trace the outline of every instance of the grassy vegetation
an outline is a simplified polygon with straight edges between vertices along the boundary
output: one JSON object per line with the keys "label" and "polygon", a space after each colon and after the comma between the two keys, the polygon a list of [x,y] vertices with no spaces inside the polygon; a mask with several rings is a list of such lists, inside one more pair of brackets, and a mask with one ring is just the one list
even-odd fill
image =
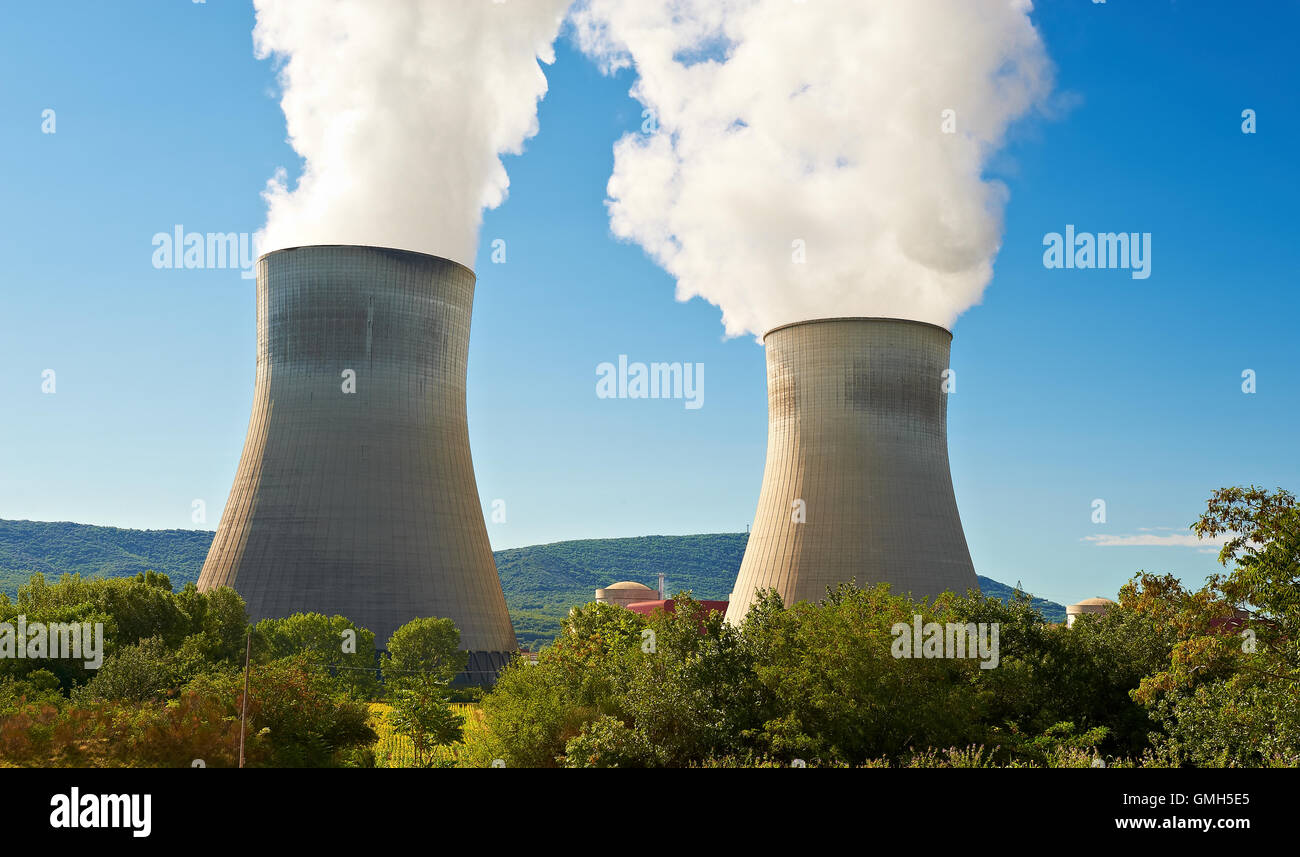
{"label": "grassy vegetation", "polygon": [[[379,736],[374,748],[377,766],[393,768],[411,767],[414,759],[414,751],[410,739],[395,732],[387,717],[392,705],[377,702],[370,705],[370,725]],[[467,740],[473,740],[476,734],[481,734],[485,729],[481,708],[477,705],[465,703],[452,703],[451,708],[464,718],[464,729]],[[437,763],[451,766],[461,760],[463,744],[436,748],[434,752]]]}

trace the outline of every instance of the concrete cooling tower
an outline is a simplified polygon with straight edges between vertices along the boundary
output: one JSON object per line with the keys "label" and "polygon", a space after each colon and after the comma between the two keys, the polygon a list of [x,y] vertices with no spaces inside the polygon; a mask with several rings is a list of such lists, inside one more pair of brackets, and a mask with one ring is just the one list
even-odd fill
{"label": "concrete cooling tower", "polygon": [[365,246],[312,246],[275,251],[257,263],[257,362],[253,411],[234,485],[199,581],[201,591],[230,585],[244,597],[253,620],[302,612],[340,614],[373,631],[382,649],[395,629],[417,617],[449,618],[460,628],[462,648],[470,650],[469,680],[490,682],[517,647],[482,515],[471,459],[466,416],[467,359],[475,274],[462,265],[430,255]]}
{"label": "concrete cooling tower", "polygon": [[765,472],[754,522],[727,614],[733,624],[742,621],[759,589],[774,588],[787,603],[824,600],[828,588],[855,579],[859,586],[889,582],[894,592],[929,598],[949,589],[962,594],[978,585],[959,517],[950,474],[946,432],[945,370],[949,367],[951,335],[946,329],[922,322],[876,318],[842,318],[801,322],[776,328],[765,336],[769,401],[769,430]]}

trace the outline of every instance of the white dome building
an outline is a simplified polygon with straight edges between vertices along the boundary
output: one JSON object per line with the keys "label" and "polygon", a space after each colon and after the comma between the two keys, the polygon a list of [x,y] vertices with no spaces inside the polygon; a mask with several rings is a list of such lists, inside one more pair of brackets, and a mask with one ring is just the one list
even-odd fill
{"label": "white dome building", "polygon": [[663,596],[656,590],[643,584],[631,581],[622,581],[600,589],[595,589],[595,600],[599,603],[604,603],[624,607],[637,602],[660,600]]}
{"label": "white dome building", "polygon": [[1109,599],[1098,597],[1092,598],[1067,606],[1066,611],[1066,628],[1072,627],[1079,615],[1087,614],[1104,615],[1117,603]]}

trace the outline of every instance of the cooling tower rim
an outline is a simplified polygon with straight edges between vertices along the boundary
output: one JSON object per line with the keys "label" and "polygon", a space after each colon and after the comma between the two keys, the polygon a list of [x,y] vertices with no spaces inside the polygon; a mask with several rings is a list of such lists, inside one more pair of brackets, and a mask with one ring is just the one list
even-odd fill
{"label": "cooling tower rim", "polygon": [[284,253],[303,250],[330,249],[355,249],[397,254],[404,256],[421,257],[448,264],[458,267],[464,270],[476,279],[476,274],[473,269],[459,262],[448,258],[426,253],[398,248],[375,245],[353,244],[317,244],[313,245],[302,245],[280,248],[261,255],[258,259],[258,264],[272,256]]}
{"label": "cooling tower rim", "polygon": [[949,329],[933,323],[910,319],[891,317],[828,317],[822,318],[809,319],[783,324],[768,330],[762,337],[764,343],[773,334],[779,331],[798,326],[831,322],[888,322],[918,325],[936,329],[943,332],[951,339],[953,335]]}

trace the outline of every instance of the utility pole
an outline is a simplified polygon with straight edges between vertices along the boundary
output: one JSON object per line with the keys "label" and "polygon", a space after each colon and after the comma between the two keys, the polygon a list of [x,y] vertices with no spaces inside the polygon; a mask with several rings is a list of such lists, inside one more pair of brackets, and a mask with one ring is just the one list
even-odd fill
{"label": "utility pole", "polygon": [[247,707],[249,687],[249,679],[251,656],[251,628],[246,636],[246,649],[244,690],[242,700],[240,727],[239,760],[238,766],[242,769],[245,764],[245,740]]}

